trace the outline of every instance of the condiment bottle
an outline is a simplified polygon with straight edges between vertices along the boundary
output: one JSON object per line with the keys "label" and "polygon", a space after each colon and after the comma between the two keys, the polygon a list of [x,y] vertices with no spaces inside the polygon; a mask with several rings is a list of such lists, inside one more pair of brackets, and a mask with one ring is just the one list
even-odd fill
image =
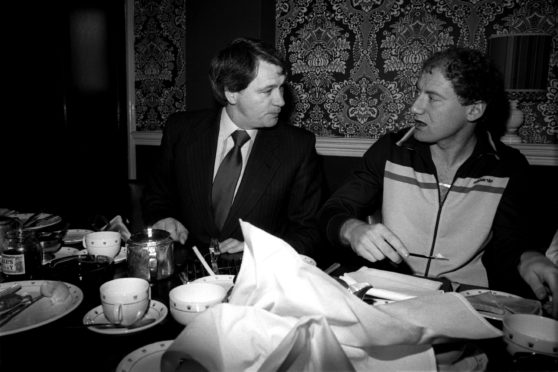
{"label": "condiment bottle", "polygon": [[1,260],[2,270],[7,280],[27,280],[39,278],[41,271],[41,266],[42,260],[40,246],[39,242],[34,231],[18,229],[7,232],[5,245]]}

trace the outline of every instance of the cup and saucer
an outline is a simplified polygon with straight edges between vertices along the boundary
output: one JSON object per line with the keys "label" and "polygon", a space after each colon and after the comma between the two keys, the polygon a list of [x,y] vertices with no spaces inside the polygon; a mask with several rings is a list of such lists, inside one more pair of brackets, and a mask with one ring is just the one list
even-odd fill
{"label": "cup and saucer", "polygon": [[[101,304],[88,312],[83,319],[83,324],[91,330],[95,332],[109,334],[127,334],[141,331],[154,326],[160,322],[166,317],[168,310],[166,306],[160,302],[150,298],[150,286],[148,281],[141,278],[128,277],[124,278],[119,278],[108,281],[102,284],[99,289]],[[108,324],[109,328],[101,327]],[[100,327],[94,327],[96,323]],[[142,323],[139,327],[138,322]],[[111,328],[110,325],[116,325]]]}

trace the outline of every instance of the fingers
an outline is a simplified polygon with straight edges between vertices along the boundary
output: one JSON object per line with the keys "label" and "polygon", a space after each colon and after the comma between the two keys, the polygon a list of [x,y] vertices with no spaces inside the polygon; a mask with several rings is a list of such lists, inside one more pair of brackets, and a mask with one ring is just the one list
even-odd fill
{"label": "fingers", "polygon": [[160,220],[153,224],[152,228],[156,229],[160,229],[169,232],[172,240],[180,242],[181,244],[185,244],[188,237],[188,231],[180,222],[173,218],[169,217],[164,219]]}
{"label": "fingers", "polygon": [[244,242],[242,242],[232,238],[230,238],[225,240],[219,244],[219,249],[221,253],[235,253],[240,252],[244,250]]}
{"label": "fingers", "polygon": [[384,224],[367,225],[369,224],[360,224],[349,230],[349,241],[355,252],[371,262],[375,262],[387,258],[393,262],[398,263],[402,262],[402,257],[408,257],[408,252],[401,240],[394,234]]}

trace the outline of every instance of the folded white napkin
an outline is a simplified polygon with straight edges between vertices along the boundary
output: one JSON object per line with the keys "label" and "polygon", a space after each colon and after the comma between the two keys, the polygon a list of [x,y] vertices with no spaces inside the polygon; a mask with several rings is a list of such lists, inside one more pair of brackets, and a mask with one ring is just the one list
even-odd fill
{"label": "folded white napkin", "polygon": [[109,227],[105,230],[111,231],[120,232],[123,242],[127,242],[131,235],[131,234],[129,230],[125,224],[121,216],[119,214],[109,221]]}
{"label": "folded white napkin", "polygon": [[321,270],[304,262],[293,248],[283,241],[241,220],[245,243],[243,260],[229,303],[215,306],[205,311],[186,327],[163,355],[161,362],[162,371],[192,370],[227,371],[272,370],[280,369],[296,371],[301,370],[319,371],[328,370],[435,370],[437,366],[432,344],[454,339],[474,339],[498,337],[502,333],[483,319],[460,294],[452,293],[437,293],[383,305],[371,306],[352,295],[340,284]]}

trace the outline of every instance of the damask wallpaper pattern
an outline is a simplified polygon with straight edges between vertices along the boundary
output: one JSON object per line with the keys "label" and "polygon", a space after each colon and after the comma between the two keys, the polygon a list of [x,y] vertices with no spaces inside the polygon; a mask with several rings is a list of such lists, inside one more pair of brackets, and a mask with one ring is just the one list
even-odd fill
{"label": "damask wallpaper pattern", "polygon": [[[554,131],[558,131],[558,4],[553,0],[276,0],[276,45],[290,64],[289,77],[295,104],[292,116],[294,125],[305,127],[319,136],[377,138],[388,131],[407,126],[411,118],[409,109],[413,101],[417,73],[423,60],[432,52],[453,45],[467,46],[486,51],[488,36],[495,34],[518,32],[527,33],[543,32],[552,34],[553,40],[546,96],[540,100],[521,99],[519,105],[526,117],[518,133],[526,143],[558,143]],[[136,0],[136,92],[137,130],[159,130],[170,113],[188,107],[184,91],[184,18],[185,0]]]}
{"label": "damask wallpaper pattern", "polygon": [[186,0],[134,0],[134,24],[135,84],[136,130],[141,131],[160,130],[168,116],[176,111],[186,110],[185,65]]}

